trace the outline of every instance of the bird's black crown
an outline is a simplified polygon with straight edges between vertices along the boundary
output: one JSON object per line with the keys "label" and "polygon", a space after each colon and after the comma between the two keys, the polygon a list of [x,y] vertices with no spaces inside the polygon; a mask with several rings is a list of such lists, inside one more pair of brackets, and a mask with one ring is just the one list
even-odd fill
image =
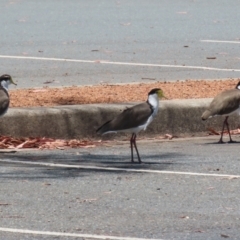
{"label": "bird's black crown", "polygon": [[240,81],[239,81],[235,88],[240,90]]}
{"label": "bird's black crown", "polygon": [[5,75],[0,76],[0,81],[4,81],[5,80],[6,81],[11,79],[11,76],[7,74],[3,74]]}
{"label": "bird's black crown", "polygon": [[161,90],[160,88],[155,88],[151,90],[148,94],[148,95],[157,93],[157,92]]}

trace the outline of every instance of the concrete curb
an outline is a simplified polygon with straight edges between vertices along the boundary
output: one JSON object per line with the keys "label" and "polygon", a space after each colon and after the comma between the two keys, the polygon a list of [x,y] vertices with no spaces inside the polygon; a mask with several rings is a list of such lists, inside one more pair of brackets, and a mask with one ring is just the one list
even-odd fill
{"label": "concrete curb", "polygon": [[[0,135],[9,135],[17,137],[38,137],[67,138],[65,139],[76,138],[80,139],[85,138],[100,138],[96,133],[96,129],[108,120],[111,119],[127,107],[134,105],[134,103],[129,103],[125,104],[95,104],[81,105],[59,106],[47,108],[40,107],[32,108],[15,108],[9,109],[8,113],[1,118],[0,119]],[[141,136],[154,136],[168,133],[179,136],[185,135],[183,136],[197,135],[206,132],[209,127],[220,130],[222,126],[223,117],[218,117],[210,119],[204,122],[201,119],[201,114],[211,101],[213,99],[191,99],[189,100],[172,100],[160,101],[160,108],[157,116],[150,125],[145,132],[141,132]],[[229,120],[231,129],[238,127],[239,119],[238,115],[233,115]],[[123,134],[109,134],[103,138],[115,138]]]}

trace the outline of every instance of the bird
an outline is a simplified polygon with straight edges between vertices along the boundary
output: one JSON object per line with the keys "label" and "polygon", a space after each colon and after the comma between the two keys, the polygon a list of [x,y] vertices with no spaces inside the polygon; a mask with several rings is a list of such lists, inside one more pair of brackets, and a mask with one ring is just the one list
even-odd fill
{"label": "bird", "polygon": [[203,112],[202,117],[201,115],[202,120],[206,120],[211,117],[220,115],[225,116],[223,123],[221,134],[221,136],[219,140],[219,143],[223,143],[223,132],[226,124],[230,140],[229,143],[233,143],[234,142],[231,137],[231,133],[230,133],[228,120],[229,116],[236,112],[240,115],[240,80],[234,89],[226,90],[222,92],[216,96],[214,98],[207,109]]}
{"label": "bird", "polygon": [[130,140],[131,154],[131,162],[134,162],[133,151],[133,145],[136,151],[139,163],[142,162],[137,148],[136,141],[137,134],[142,130],[146,130],[147,126],[152,122],[153,118],[157,115],[159,107],[159,99],[165,97],[161,88],[153,88],[148,94],[148,98],[146,102],[142,103],[126,109],[114,118],[112,120],[108,121],[98,128],[96,132],[103,135],[108,133],[127,132],[132,133]]}
{"label": "bird", "polygon": [[10,101],[9,95],[8,92],[8,88],[9,84],[11,84],[18,85],[13,81],[11,76],[7,74],[3,74],[5,75],[0,76],[0,116],[3,116],[7,111],[9,107]]}

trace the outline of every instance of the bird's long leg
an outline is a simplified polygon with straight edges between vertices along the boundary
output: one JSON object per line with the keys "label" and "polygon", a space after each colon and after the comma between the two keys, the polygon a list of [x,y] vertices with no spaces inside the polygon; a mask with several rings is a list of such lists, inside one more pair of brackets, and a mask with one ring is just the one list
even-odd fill
{"label": "bird's long leg", "polygon": [[230,131],[228,121],[228,115],[225,120],[225,124],[226,124],[229,135],[230,140],[229,143],[234,143],[234,141],[232,140]]}
{"label": "bird's long leg", "polygon": [[131,162],[134,162],[133,153],[133,145],[134,137],[134,133],[133,133],[130,140],[131,154]]}
{"label": "bird's long leg", "polygon": [[141,163],[142,162],[137,148],[136,141],[136,135],[134,132],[133,136],[134,135],[133,141],[134,147],[135,147],[138,158],[139,163]]}
{"label": "bird's long leg", "polygon": [[228,116],[227,116],[224,121],[223,124],[221,135],[221,136],[218,143],[224,143],[222,139],[223,137],[223,133],[224,129]]}

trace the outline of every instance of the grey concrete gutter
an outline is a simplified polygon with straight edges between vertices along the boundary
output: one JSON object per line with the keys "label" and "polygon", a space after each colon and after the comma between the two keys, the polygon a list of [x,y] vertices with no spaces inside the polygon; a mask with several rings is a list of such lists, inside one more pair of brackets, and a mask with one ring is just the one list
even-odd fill
{"label": "grey concrete gutter", "polygon": [[[42,107],[30,108],[11,108],[0,120],[0,135],[9,135],[17,137],[41,136],[57,138],[100,138],[96,134],[96,129],[108,120],[110,120],[124,109],[133,105],[129,103],[127,104],[94,104],[82,105],[60,106],[46,108]],[[141,136],[154,136],[168,133],[179,136],[184,135],[197,135],[202,133],[206,133],[208,127],[212,127],[216,130],[221,130],[223,117],[216,117],[203,122],[201,119],[201,115],[206,107],[210,103],[211,99],[191,99],[189,100],[172,100],[160,101],[160,107],[158,115],[149,126],[146,131],[141,133]],[[237,127],[239,122],[239,117],[237,115],[230,117],[229,122],[232,129]],[[119,134],[113,134],[104,137],[104,139],[121,136]]]}

